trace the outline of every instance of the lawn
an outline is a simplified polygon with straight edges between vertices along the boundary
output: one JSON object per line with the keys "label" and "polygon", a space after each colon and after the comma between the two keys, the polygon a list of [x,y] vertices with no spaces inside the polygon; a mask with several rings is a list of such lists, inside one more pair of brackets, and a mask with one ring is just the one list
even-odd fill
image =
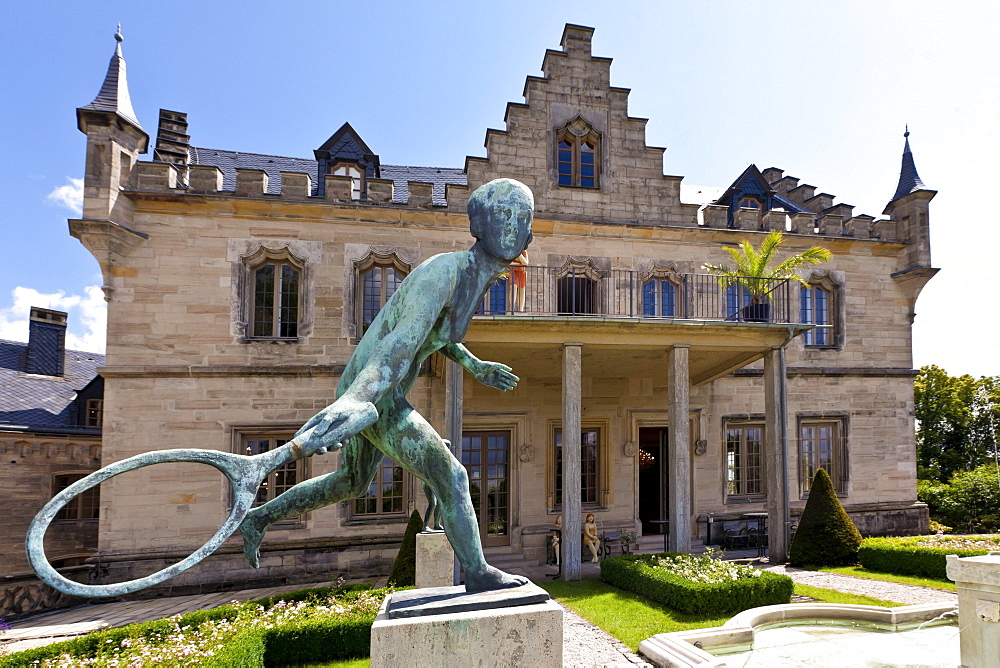
{"label": "lawn", "polygon": [[892,574],[872,571],[860,566],[844,566],[842,567],[825,567],[817,569],[819,571],[852,576],[869,579],[885,581],[919,586],[951,591],[957,591],[954,582],[934,578]]}
{"label": "lawn", "polygon": [[540,585],[555,598],[636,651],[640,642],[658,633],[717,626],[725,622],[731,616],[705,617],[683,614],[651,601],[645,597],[625,591],[596,580],[585,580],[577,582],[553,582]]}
{"label": "lawn", "polygon": [[301,665],[297,668],[368,668],[370,665],[370,658],[359,658],[357,659],[349,659],[327,663]]}
{"label": "lawn", "polygon": [[[705,617],[682,614],[654,602],[642,596],[621,590],[595,579],[571,583],[563,582],[547,583],[540,585],[555,598],[582,616],[636,651],[639,642],[659,633],[718,626],[726,622],[732,616]],[[794,590],[796,594],[827,602],[872,605],[891,607],[903,605],[899,603],[796,584]]]}
{"label": "lawn", "polygon": [[794,593],[798,595],[816,599],[824,602],[842,604],[853,604],[868,605],[888,607],[898,607],[906,604],[897,602],[889,601],[861,595],[850,594],[832,590],[812,587],[796,583],[794,589]]}

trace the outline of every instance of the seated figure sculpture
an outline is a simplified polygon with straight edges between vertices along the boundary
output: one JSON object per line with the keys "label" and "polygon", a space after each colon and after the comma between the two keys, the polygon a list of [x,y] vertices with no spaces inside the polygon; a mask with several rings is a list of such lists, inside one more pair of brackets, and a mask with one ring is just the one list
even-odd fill
{"label": "seated figure sculpture", "polygon": [[[431,512],[439,511],[442,525],[465,572],[466,591],[494,590],[527,584],[527,579],[505,573],[485,563],[465,469],[428,422],[409,405],[406,396],[417,377],[422,362],[437,350],[466,369],[481,383],[503,391],[511,390],[519,380],[507,365],[479,360],[461,342],[488,288],[520,256],[532,240],[533,195],[527,187],[511,179],[497,179],[478,188],[470,198],[467,209],[475,242],[470,250],[434,255],[410,273],[383,307],[359,343],[338,384],[336,401],[308,421],[292,440],[293,447],[309,452],[343,448],[338,471],[301,482],[248,514],[241,526],[245,556],[257,568],[260,544],[269,525],[306,512],[365,494],[385,455],[426,483]],[[429,529],[437,523],[428,518]]]}
{"label": "seated figure sculpture", "polygon": [[582,529],[582,534],[583,543],[590,551],[592,555],[592,563],[597,563],[599,560],[599,555],[601,547],[597,532],[597,528],[594,513],[587,513]]}

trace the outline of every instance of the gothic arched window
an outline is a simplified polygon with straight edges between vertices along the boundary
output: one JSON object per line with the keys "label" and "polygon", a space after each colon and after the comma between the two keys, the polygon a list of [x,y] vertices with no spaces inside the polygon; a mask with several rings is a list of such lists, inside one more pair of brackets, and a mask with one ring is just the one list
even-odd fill
{"label": "gothic arched window", "polygon": [[556,162],[559,185],[598,188],[600,180],[600,135],[582,118],[578,117],[556,132]]}
{"label": "gothic arched window", "polygon": [[248,260],[250,294],[248,334],[250,339],[294,339],[299,337],[301,281],[302,264],[285,252],[275,252],[265,251]]}

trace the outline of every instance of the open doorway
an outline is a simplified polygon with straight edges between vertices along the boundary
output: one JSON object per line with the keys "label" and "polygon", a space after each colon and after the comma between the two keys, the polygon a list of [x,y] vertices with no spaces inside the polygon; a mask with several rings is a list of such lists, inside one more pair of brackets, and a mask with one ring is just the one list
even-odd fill
{"label": "open doorway", "polygon": [[639,428],[638,464],[639,468],[638,477],[638,512],[642,527],[642,535],[657,535],[663,533],[664,526],[655,522],[668,519],[668,470],[667,466],[668,442],[668,429],[664,427]]}

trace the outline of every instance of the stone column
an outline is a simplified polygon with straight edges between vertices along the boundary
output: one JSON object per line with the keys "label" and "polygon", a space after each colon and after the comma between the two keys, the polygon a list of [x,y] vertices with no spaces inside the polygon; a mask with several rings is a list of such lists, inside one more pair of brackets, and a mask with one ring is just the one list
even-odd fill
{"label": "stone column", "polygon": [[[445,382],[446,404],[445,410],[446,426],[446,437],[451,443],[451,450],[454,456],[461,461],[461,450],[463,427],[463,409],[464,369],[456,362],[447,359],[446,365]],[[457,586],[460,582],[460,565],[456,556],[453,560],[453,584]],[[422,498],[423,494],[418,494],[418,498]]]}
{"label": "stone column", "polygon": [[668,550],[676,552],[690,553],[691,531],[690,447],[689,398],[689,345],[675,345],[668,350],[668,407],[669,425],[668,440],[669,522]]}
{"label": "stone column", "polygon": [[562,398],[563,416],[561,432],[562,446],[562,486],[563,530],[561,546],[563,555],[562,565],[563,577],[565,581],[577,581],[581,579],[582,522],[581,517],[581,404],[582,348],[580,343],[565,343],[563,350],[563,394]]}
{"label": "stone column", "polygon": [[790,524],[788,478],[786,381],[784,348],[773,348],[764,355],[765,407],[765,437],[764,450],[766,478],[765,487],[767,496],[768,528],[768,555],[770,563],[784,563],[788,556]]}
{"label": "stone column", "polygon": [[461,449],[463,409],[464,369],[454,361],[446,360],[447,367],[445,383],[446,401],[445,411],[446,415],[446,433],[445,438],[451,442],[453,454],[460,459]]}

